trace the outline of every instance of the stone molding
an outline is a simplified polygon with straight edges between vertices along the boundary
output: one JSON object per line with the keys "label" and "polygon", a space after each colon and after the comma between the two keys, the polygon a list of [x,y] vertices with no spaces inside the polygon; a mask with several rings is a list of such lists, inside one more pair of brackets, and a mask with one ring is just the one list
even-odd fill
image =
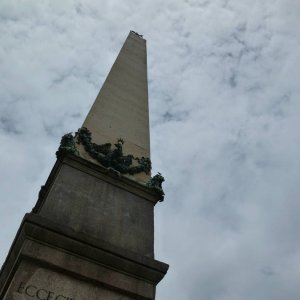
{"label": "stone molding", "polygon": [[[82,234],[77,233],[70,229],[64,228],[45,218],[32,213],[26,214],[0,273],[0,298],[4,297],[5,291],[8,287],[7,285],[12,279],[21,259],[32,259],[38,263],[69,274],[92,283],[103,285],[110,289],[119,291],[137,299],[154,299],[155,287],[160,280],[164,277],[168,269],[168,265],[158,261],[112,245],[104,241],[94,239]],[[112,285],[105,277],[102,278],[96,275],[101,273],[103,268],[115,278]],[[56,256],[66,258],[59,260],[50,258]],[[72,267],[72,261],[75,266],[82,265],[80,269]],[[133,282],[133,285],[121,283],[127,281]],[[57,262],[63,261],[67,263],[62,265]],[[43,253],[53,253],[53,255],[43,255]],[[136,288],[131,289],[132,285]]]}
{"label": "stone molding", "polygon": [[45,186],[42,186],[41,190],[39,194],[39,198],[33,210],[34,213],[38,213],[46,196],[58,173],[63,164],[66,164],[72,167],[82,171],[90,175],[94,176],[103,180],[109,183],[132,193],[152,202],[154,205],[163,199],[162,195],[154,190],[140,183],[125,176],[119,176],[114,171],[93,163],[81,157],[70,154],[60,155],[57,160],[46,182]]}

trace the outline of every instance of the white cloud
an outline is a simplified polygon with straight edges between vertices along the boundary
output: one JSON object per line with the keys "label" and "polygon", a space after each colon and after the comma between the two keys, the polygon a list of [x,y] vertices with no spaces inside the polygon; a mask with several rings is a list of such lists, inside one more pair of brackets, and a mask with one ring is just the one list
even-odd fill
{"label": "white cloud", "polygon": [[132,1],[128,3],[113,1],[59,1],[4,1],[0,5],[0,94],[0,154],[1,175],[0,232],[0,260],[3,261],[24,213],[30,211],[36,200],[39,188],[45,181],[55,160],[55,152],[62,134],[76,130],[81,124],[130,29],[145,35],[148,46],[148,67],[151,116],[152,159],[155,170],[160,170],[166,178],[166,201],[156,207],[156,258],[170,263],[170,270],[158,287],[157,299],[202,299],[234,300],[297,299],[300,292],[298,283],[300,250],[298,239],[299,217],[300,141],[298,132],[300,107],[299,64],[299,3],[295,1],[220,1]]}

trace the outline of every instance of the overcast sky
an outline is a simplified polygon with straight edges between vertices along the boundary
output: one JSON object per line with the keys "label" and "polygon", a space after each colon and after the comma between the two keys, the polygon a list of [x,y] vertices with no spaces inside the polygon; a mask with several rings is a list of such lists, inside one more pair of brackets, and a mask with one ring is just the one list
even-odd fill
{"label": "overcast sky", "polygon": [[34,206],[40,186],[44,184],[55,161],[55,153],[62,135],[80,127],[130,30],[135,30],[147,39],[152,162],[155,170],[162,172],[166,179],[165,186],[166,200],[156,206],[156,258],[170,264],[169,272],[158,286],[156,300],[267,300],[300,300],[300,134],[300,0],[221,0],[151,1],[17,0],[0,0],[0,146],[0,266],[4,260],[24,214]]}

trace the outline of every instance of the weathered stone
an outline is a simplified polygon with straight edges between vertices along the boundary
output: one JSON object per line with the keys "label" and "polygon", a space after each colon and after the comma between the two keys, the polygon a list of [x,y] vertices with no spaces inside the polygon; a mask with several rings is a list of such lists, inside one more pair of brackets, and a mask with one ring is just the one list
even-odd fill
{"label": "weathered stone", "polygon": [[43,203],[39,209],[38,214],[48,218],[57,223],[71,228],[77,232],[83,233],[95,238],[100,238],[114,245],[151,257],[153,257],[154,231],[153,217],[153,208],[155,203],[106,181],[105,176],[100,179],[94,169],[93,172],[69,158],[67,161],[61,160],[56,174],[54,180],[47,193],[47,198]]}

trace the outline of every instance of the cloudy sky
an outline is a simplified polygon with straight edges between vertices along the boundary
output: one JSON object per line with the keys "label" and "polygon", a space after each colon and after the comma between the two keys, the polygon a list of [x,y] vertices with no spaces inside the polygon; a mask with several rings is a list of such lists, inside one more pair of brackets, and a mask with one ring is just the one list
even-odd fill
{"label": "cloudy sky", "polygon": [[165,202],[156,205],[156,258],[170,264],[170,270],[157,289],[157,300],[191,299],[218,300],[299,300],[300,290],[300,134],[300,0],[185,0],[146,1],[46,0],[0,0],[0,7],[0,210],[0,265],[4,260],[24,213],[29,212],[35,203],[40,186],[44,184],[55,161],[55,153],[62,135],[80,127],[126,37],[131,29],[143,34],[147,40],[152,154],[154,171],[161,171],[165,177]]}

